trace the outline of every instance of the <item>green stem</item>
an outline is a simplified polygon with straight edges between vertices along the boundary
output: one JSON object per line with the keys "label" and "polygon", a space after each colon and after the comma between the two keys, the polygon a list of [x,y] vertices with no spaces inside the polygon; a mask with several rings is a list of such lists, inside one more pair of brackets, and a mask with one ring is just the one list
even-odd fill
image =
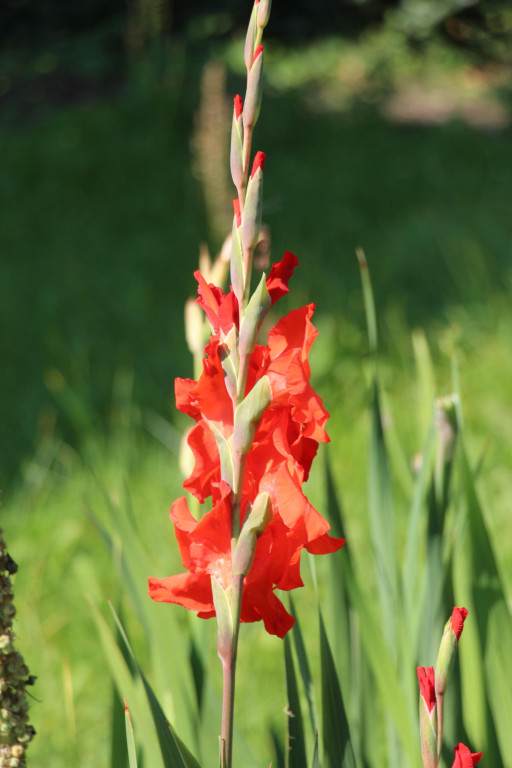
{"label": "green stem", "polygon": [[442,748],[443,732],[444,710],[444,693],[438,693],[436,698],[437,712],[437,762],[439,761],[441,754]]}
{"label": "green stem", "polygon": [[238,575],[233,578],[231,601],[233,621],[233,631],[231,651],[227,658],[223,659],[223,691],[222,714],[221,747],[221,768],[232,768],[233,727],[236,666],[239,634],[241,607],[244,575]]}

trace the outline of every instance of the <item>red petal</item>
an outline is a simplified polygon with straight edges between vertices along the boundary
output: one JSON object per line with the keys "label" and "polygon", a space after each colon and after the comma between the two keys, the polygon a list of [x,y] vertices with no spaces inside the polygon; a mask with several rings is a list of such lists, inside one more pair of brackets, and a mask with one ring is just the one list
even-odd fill
{"label": "red petal", "polygon": [[237,94],[234,98],[234,106],[235,116],[236,120],[238,120],[242,114],[243,108],[243,104],[241,96]]}
{"label": "red petal", "polygon": [[259,55],[263,53],[263,45],[261,44],[257,46],[254,52],[253,61],[253,65]]}
{"label": "red petal", "polygon": [[220,481],[220,462],[217,444],[212,431],[201,421],[190,430],[187,441],[194,455],[195,462],[193,471],[189,478],[183,483],[183,487],[190,492],[203,504],[206,497],[212,495],[212,483]]}
{"label": "red petal", "polygon": [[148,593],[152,599],[158,602],[177,603],[188,609],[204,612],[214,611],[210,577],[206,574],[192,574],[188,572],[160,579],[156,578],[148,578],[148,584],[149,588]]}
{"label": "red petal", "polygon": [[297,258],[290,252],[286,250],[281,261],[273,264],[266,281],[267,289],[270,295],[272,305],[282,296],[289,292],[288,283],[298,262]]}
{"label": "red petal", "polygon": [[281,638],[289,631],[295,622],[294,618],[288,613],[281,602],[276,596],[272,590],[265,592],[250,588],[244,591],[242,603],[242,621],[256,621],[263,618],[266,631],[270,634],[276,635]]}
{"label": "red petal", "polygon": [[[266,154],[262,151],[258,151],[254,159],[251,175],[251,180],[259,168],[263,171],[266,158]],[[258,47],[262,49],[264,47],[260,46]]]}
{"label": "red petal", "polygon": [[468,747],[462,743],[460,743],[454,748],[455,758],[452,768],[471,768],[478,763],[482,756],[482,752],[472,753]]}

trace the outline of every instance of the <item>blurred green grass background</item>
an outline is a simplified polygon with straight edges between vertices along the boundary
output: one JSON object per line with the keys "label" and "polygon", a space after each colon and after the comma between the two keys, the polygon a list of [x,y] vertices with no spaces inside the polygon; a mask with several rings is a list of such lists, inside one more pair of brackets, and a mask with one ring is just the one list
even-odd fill
{"label": "blurred green grass background", "polygon": [[[103,595],[118,590],[115,569],[90,516],[109,502],[131,511],[159,576],[180,569],[167,510],[180,491],[178,443],[185,424],[173,411],[173,378],[191,375],[192,363],[184,341],[183,304],[193,291],[199,244],[206,240],[213,253],[219,245],[219,227],[208,201],[209,172],[204,166],[204,155],[226,152],[229,121],[211,129],[211,147],[199,137],[194,117],[205,102],[205,64],[217,61],[216,96],[241,91],[241,40],[204,41],[205,19],[167,49],[157,40],[132,59],[120,85],[104,61],[94,68],[95,37],[65,66],[90,87],[84,98],[32,103],[10,93],[0,124],[3,161],[0,182],[0,298],[1,338],[0,463],[4,500],[2,524],[20,570],[16,582],[19,642],[38,681],[31,715],[39,735],[28,753],[35,765],[108,765],[110,681],[85,598],[83,574],[91,562]],[[451,360],[457,359],[473,461],[483,460],[478,485],[510,596],[512,588],[512,543],[510,532],[512,345],[510,173],[512,157],[508,83],[495,50],[487,63],[433,38],[417,49],[392,27],[352,40],[329,38],[291,46],[269,40],[263,107],[254,146],[266,152],[264,220],[270,228],[274,261],[288,248],[301,262],[281,310],[315,300],[320,333],[312,359],[313,380],[332,415],[330,456],[346,512],[348,541],[361,553],[368,537],[365,478],[368,429],[367,354],[364,311],[355,248],[363,246],[371,268],[383,343],[382,364],[388,435],[403,447],[403,463],[394,471],[397,496],[414,455],[422,449],[426,426],[419,416],[423,407],[414,366],[414,345],[426,339],[434,358],[439,395],[451,391]],[[280,722],[280,645],[257,626],[245,629],[256,669],[276,681],[273,688],[239,704],[243,716]],[[323,505],[321,469],[308,484],[312,502]],[[17,60],[3,57],[4,77],[14,84]],[[217,196],[231,204],[227,168]],[[254,691],[258,678],[241,671],[240,686]],[[418,116],[411,93],[431,107]],[[214,627],[205,630],[214,660]],[[310,583],[301,600],[313,600]],[[100,79],[108,69],[108,89]],[[41,71],[40,50],[34,60]]]}

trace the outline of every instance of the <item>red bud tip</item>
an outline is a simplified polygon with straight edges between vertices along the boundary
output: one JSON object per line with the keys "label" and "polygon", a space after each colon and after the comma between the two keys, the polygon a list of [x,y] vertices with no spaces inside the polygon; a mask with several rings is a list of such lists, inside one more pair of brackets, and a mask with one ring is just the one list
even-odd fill
{"label": "red bud tip", "polygon": [[241,219],[240,202],[238,198],[237,198],[233,200],[233,204],[234,212],[236,219],[236,223],[238,229],[241,225]]}
{"label": "red bud tip", "polygon": [[259,4],[260,0],[255,0],[255,5]]}
{"label": "red bud tip", "polygon": [[260,151],[258,151],[254,159],[253,166],[251,174],[251,180],[259,168],[261,168],[262,173],[266,158],[266,154]]}
{"label": "red bud tip", "polygon": [[257,46],[254,52],[253,60],[252,64],[254,64],[258,56],[263,53],[263,45],[261,44]]}
{"label": "red bud tip", "polygon": [[482,757],[482,752],[472,753],[468,747],[462,743],[460,743],[454,748],[455,758],[452,768],[472,768],[472,766],[476,765]]}
{"label": "red bud tip", "polygon": [[417,673],[421,696],[424,700],[430,713],[436,704],[435,685],[435,676],[433,667],[417,667]]}
{"label": "red bud tip", "polygon": [[462,632],[464,622],[468,614],[468,610],[464,607],[459,608],[454,606],[452,613],[451,620],[451,626],[455,634],[458,641]]}
{"label": "red bud tip", "polygon": [[237,94],[234,98],[234,104],[235,116],[236,120],[238,120],[242,114],[243,108],[243,104],[241,96]]}

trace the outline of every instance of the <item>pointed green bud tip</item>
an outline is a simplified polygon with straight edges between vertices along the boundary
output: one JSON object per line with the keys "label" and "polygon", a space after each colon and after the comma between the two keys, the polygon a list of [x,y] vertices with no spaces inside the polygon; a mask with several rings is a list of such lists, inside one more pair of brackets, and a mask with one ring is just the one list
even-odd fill
{"label": "pointed green bud tip", "polygon": [[233,637],[233,621],[230,603],[230,597],[231,587],[224,589],[219,580],[212,574],[211,579],[212,594],[217,620],[217,649],[219,657],[223,663],[228,663],[231,657]]}
{"label": "pointed green bud tip", "polygon": [[451,768],[471,768],[479,762],[482,757],[483,752],[472,753],[468,747],[462,743],[459,743],[454,749],[455,760]]}
{"label": "pointed green bud tip", "polygon": [[258,539],[264,531],[272,519],[272,504],[270,494],[264,491],[257,496],[244,524],[234,552],[233,561],[233,573],[245,576],[248,574],[253,563]]}
{"label": "pointed green bud tip", "polygon": [[239,200],[238,198],[233,201],[234,214],[231,245],[230,274],[232,287],[240,306],[241,306],[245,289],[245,276],[243,260],[241,233],[242,220]]}
{"label": "pointed green bud tip", "polygon": [[243,172],[243,108],[241,96],[237,95],[234,100],[234,107],[231,134],[230,159],[230,169],[234,185],[239,190],[242,184]]}
{"label": "pointed green bud tip", "polygon": [[257,24],[260,29],[264,29],[268,23],[270,14],[271,6],[271,0],[262,0],[258,2],[258,9]]}
{"label": "pointed green bud tip", "polygon": [[247,188],[245,203],[242,220],[242,244],[244,250],[252,250],[256,247],[259,237],[261,223],[262,211],[263,181],[263,169],[266,158],[266,154],[262,152],[258,152],[254,159],[253,167]]}
{"label": "pointed green bud tip", "polygon": [[266,276],[263,272],[259,285],[251,297],[249,302],[243,313],[240,329],[239,339],[240,349],[245,355],[250,355],[254,350],[259,330],[264,318],[268,311],[271,305],[271,298],[266,283]]}
{"label": "pointed green bud tip", "polygon": [[250,449],[257,428],[265,410],[270,404],[272,400],[272,392],[269,377],[265,375],[260,379],[256,383],[246,396],[238,406],[235,413],[233,439],[233,448],[236,453],[246,455]]}
{"label": "pointed green bud tip", "polygon": [[248,71],[247,84],[243,114],[244,129],[249,129],[254,126],[258,118],[262,99],[263,49],[263,45],[258,45],[252,54]]}
{"label": "pointed green bud tip", "polygon": [[437,695],[444,695],[450,678],[451,671],[465,620],[468,614],[467,608],[462,608],[454,607],[450,618],[445,625],[439,649],[436,665],[436,691]]}
{"label": "pointed green bud tip", "polygon": [[258,9],[257,5],[256,3],[253,7],[247,31],[244,52],[244,59],[247,70],[250,70],[253,57],[256,34]]}

